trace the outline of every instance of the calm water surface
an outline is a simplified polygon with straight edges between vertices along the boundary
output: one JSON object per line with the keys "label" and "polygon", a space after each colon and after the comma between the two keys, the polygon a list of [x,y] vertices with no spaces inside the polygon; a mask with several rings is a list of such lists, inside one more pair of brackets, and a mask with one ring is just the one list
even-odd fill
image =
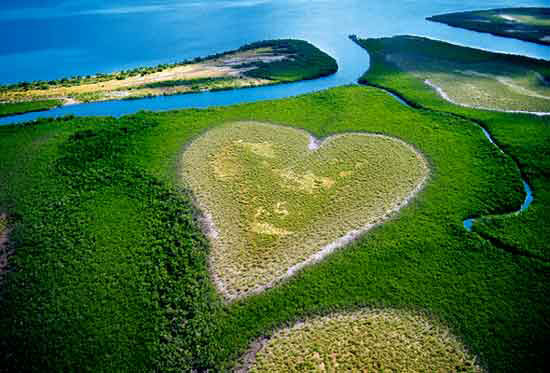
{"label": "calm water surface", "polygon": [[[132,113],[142,109],[161,110],[191,107],[200,108],[286,97],[355,82],[360,75],[368,69],[369,61],[367,53],[346,38],[350,33],[364,37],[373,37],[412,34],[446,40],[455,43],[496,51],[526,55],[550,60],[550,47],[453,28],[423,20],[428,16],[444,12],[479,9],[481,2],[470,0],[457,1],[401,0],[211,0],[162,1],[28,0],[0,3],[0,29],[10,33],[0,46],[0,83],[52,79],[68,76],[108,72],[140,66],[178,61],[236,48],[246,43],[258,40],[289,37],[306,39],[338,59],[340,71],[333,76],[313,81],[241,90],[193,94],[131,101],[117,101],[75,105],[38,113],[31,113],[15,117],[0,119],[0,124],[25,121],[37,118],[71,114],[82,115],[120,115]],[[482,1],[482,8],[516,6],[550,6],[550,1],[493,1]]]}

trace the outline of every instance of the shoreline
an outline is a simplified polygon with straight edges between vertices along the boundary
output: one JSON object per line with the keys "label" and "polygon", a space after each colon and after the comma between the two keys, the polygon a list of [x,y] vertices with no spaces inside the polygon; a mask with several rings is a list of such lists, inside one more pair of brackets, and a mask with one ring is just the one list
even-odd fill
{"label": "shoreline", "polygon": [[[257,42],[245,45],[238,49],[188,61],[173,64],[139,68],[107,74],[100,74],[49,81],[23,82],[0,87],[0,102],[25,105],[48,100],[60,101],[59,107],[88,103],[125,100],[136,100],[145,98],[230,90],[256,87],[318,79],[336,73],[339,68],[335,59],[307,41],[296,39],[278,39]],[[16,114],[23,114],[32,111],[23,109]]]}

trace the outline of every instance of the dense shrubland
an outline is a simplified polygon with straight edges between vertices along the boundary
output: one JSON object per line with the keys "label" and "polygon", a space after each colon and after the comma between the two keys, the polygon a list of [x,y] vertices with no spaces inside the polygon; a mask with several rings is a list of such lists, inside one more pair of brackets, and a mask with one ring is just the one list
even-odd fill
{"label": "dense shrubland", "polygon": [[[68,118],[0,128],[0,209],[14,219],[10,242],[16,250],[13,267],[0,296],[0,367],[5,370],[160,371],[227,370],[255,338],[304,317],[369,306],[424,310],[437,316],[493,371],[543,371],[548,327],[547,322],[549,295],[547,267],[538,260],[511,254],[461,227],[464,217],[510,211],[522,202],[522,187],[513,162],[489,144],[475,125],[450,114],[406,108],[380,90],[363,87],[344,87],[295,98],[204,110],[188,110],[159,113],[141,113],[121,118]],[[194,218],[196,211],[179,181],[179,160],[185,145],[208,129],[224,123],[244,120],[264,121],[304,128],[319,138],[343,132],[361,131],[386,134],[413,144],[425,154],[435,173],[426,188],[400,215],[319,264],[306,269],[291,280],[260,295],[226,306],[211,284],[207,266],[208,244]],[[542,166],[533,161],[533,172]]]}
{"label": "dense shrubland", "polygon": [[305,41],[289,39],[287,40],[277,40],[274,45],[272,41],[252,43],[244,47],[252,49],[269,47],[274,49],[278,53],[291,56],[291,60],[285,60],[267,63],[263,62],[258,62],[254,64],[255,69],[245,72],[247,76],[285,82],[301,80],[312,79],[333,74],[338,70],[338,65],[334,59]]}

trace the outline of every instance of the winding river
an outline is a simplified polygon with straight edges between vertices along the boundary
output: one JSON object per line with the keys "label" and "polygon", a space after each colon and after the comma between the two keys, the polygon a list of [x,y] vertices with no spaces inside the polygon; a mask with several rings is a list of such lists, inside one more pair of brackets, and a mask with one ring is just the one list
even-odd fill
{"label": "winding river", "polygon": [[[528,209],[534,199],[533,192],[531,187],[526,179],[521,174],[521,169],[518,163],[514,160],[515,165],[521,178],[525,194],[525,198],[519,209],[516,211],[500,215],[498,216],[516,215]],[[484,127],[477,123],[470,120],[470,122],[478,127],[491,144],[497,148],[502,154],[507,154],[494,140],[491,134]],[[403,105],[415,110],[408,102],[398,95],[390,91],[378,86],[374,87],[384,90],[388,94]],[[469,231],[472,231],[473,224],[478,220],[492,217],[491,216],[487,217],[470,218],[463,221],[464,228]]]}
{"label": "winding river", "polygon": [[[527,210],[529,206],[530,206],[534,199],[532,189],[528,182],[521,174],[521,170],[518,163],[514,161],[516,165],[517,169],[521,176],[521,180],[524,188],[525,196],[524,201],[518,210],[514,212],[503,215],[513,215],[518,214],[523,211]],[[494,140],[491,135],[486,129],[479,125],[478,126],[483,132],[485,136],[501,153],[506,154],[498,145]],[[464,226],[468,231],[472,231],[472,227],[476,220],[483,219],[483,217],[478,218],[470,218],[463,221]]]}
{"label": "winding river", "polygon": [[[292,37],[308,40],[336,58],[340,68],[337,74],[322,79],[279,85],[228,91],[210,92],[124,101],[111,101],[66,106],[47,111],[0,118],[0,125],[30,121],[39,118],[69,115],[104,116],[119,116],[143,110],[166,110],[186,108],[204,108],[288,97],[347,84],[354,84],[369,66],[369,55],[349,39],[347,35],[356,34],[362,37],[377,37],[407,34],[426,36],[468,46],[500,52],[518,54],[550,60],[550,47],[456,28],[424,20],[429,16],[441,13],[479,9],[479,1],[431,0],[194,0],[185,1],[169,0],[145,1],[116,0],[109,2],[98,0],[82,0],[76,3],[62,0],[45,0],[41,8],[23,5],[26,1],[0,4],[0,28],[11,31],[12,37],[6,38],[0,46],[0,83],[54,79],[66,76],[91,74],[178,61],[232,49],[257,40]],[[548,6],[548,1],[506,1],[489,0],[483,2],[483,8],[522,6]],[[522,179],[527,197],[519,211],[526,210],[534,199],[527,180]],[[465,229],[471,230],[475,218],[464,220]],[[498,147],[488,132],[481,128],[489,141]]]}

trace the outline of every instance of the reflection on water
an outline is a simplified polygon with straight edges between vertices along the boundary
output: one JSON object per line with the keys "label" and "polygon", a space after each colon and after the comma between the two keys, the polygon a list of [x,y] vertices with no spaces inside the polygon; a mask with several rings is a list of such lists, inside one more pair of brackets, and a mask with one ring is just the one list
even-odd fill
{"label": "reflection on water", "polygon": [[[68,76],[107,72],[139,66],[173,62],[236,48],[246,43],[258,40],[289,37],[306,39],[335,57],[340,65],[340,71],[333,76],[314,81],[234,91],[195,94],[130,101],[105,102],[70,106],[50,111],[0,119],[0,124],[34,119],[40,117],[72,114],[81,115],[121,115],[135,112],[141,109],[164,110],[179,108],[216,106],[286,97],[355,82],[368,67],[368,55],[346,37],[351,34],[367,37],[391,36],[397,34],[417,34],[475,47],[550,59],[550,47],[453,28],[424,20],[427,16],[445,12],[479,8],[479,1],[384,0],[376,1],[354,0],[191,0],[184,2],[172,0],[144,1],[112,1],[84,0],[77,2],[49,0],[46,8],[20,9],[21,5],[0,5],[0,28],[11,30],[10,35],[0,46],[0,82],[5,83],[25,80],[50,79]],[[483,1],[483,8],[528,5],[544,5],[545,1],[490,1]]]}

